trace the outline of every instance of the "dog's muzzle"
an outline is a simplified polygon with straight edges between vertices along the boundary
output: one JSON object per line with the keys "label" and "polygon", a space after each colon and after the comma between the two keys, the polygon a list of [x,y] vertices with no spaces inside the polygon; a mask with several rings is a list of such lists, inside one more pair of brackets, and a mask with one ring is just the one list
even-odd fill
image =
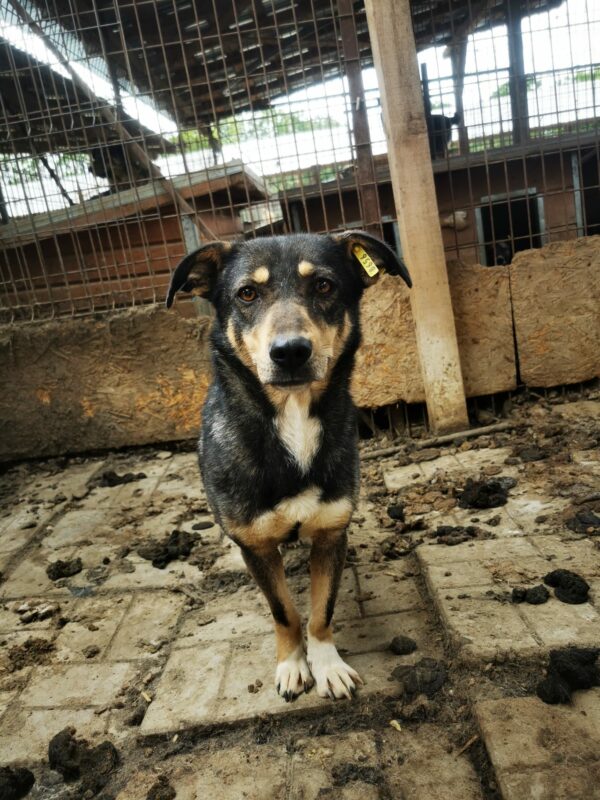
{"label": "dog's muzzle", "polygon": [[308,364],[313,352],[312,342],[303,336],[290,337],[278,336],[272,342],[269,349],[269,356],[276,368],[273,383],[294,385],[308,382],[314,379]]}

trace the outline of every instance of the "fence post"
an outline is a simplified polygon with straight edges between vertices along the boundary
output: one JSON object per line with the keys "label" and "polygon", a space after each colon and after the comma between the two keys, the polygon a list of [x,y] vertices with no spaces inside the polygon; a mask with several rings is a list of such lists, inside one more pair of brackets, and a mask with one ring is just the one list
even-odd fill
{"label": "fence post", "polygon": [[403,249],[414,283],[411,300],[430,425],[434,432],[449,432],[469,427],[458,347],[429,149],[409,0],[366,0],[365,4],[374,58],[381,94],[387,136],[391,178]]}

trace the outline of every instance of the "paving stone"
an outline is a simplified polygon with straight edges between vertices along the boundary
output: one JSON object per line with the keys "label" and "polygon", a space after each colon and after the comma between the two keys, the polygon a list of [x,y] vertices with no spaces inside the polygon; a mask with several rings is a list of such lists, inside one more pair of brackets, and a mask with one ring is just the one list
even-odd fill
{"label": "paving stone", "polygon": [[[46,548],[40,547],[30,554],[26,560],[21,561],[9,575],[6,581],[0,585],[0,598],[24,598],[37,595],[52,596],[69,596],[69,591],[67,587],[60,587],[48,578],[46,571],[47,565],[58,559],[56,552]],[[62,560],[67,560],[75,556],[75,550],[70,548],[61,553]]]}
{"label": "paving stone", "polygon": [[339,798],[345,800],[377,800],[381,797],[377,786],[359,779],[352,780],[347,783],[343,780],[344,771],[351,765],[355,765],[365,776],[374,780],[381,779],[382,775],[377,745],[371,732],[351,732],[353,733],[298,740],[295,744],[295,750],[291,760],[291,774],[289,800],[319,800],[324,797]]}
{"label": "paving stone", "polygon": [[441,456],[430,461],[419,462],[420,468],[426,480],[430,480],[439,472],[450,473],[464,469],[456,456],[452,454]]}
{"label": "paving stone", "polygon": [[[510,698],[478,702],[475,706],[475,712],[491,759],[501,786],[509,775],[522,770],[541,767],[564,774],[572,767],[581,767],[582,762],[599,760],[598,735],[600,728],[600,713],[583,715],[578,699],[580,693],[576,693],[573,706],[552,706],[545,704],[536,697]],[[600,690],[596,689],[588,692],[598,696]],[[586,797],[573,792],[572,797]]]}
{"label": "paving stone", "polygon": [[334,626],[336,643],[340,651],[355,654],[388,650],[390,642],[395,636],[404,635],[413,638],[417,644],[417,650],[412,654],[398,658],[398,663],[410,663],[425,656],[439,657],[441,653],[435,627],[425,611],[408,611],[397,614],[384,615],[341,623]]}
{"label": "paving stone", "polygon": [[383,471],[383,477],[385,486],[388,492],[394,492],[405,488],[416,482],[420,482],[424,480],[424,475],[420,464],[410,464],[408,465],[399,467]]}
{"label": "paving stone", "polygon": [[80,600],[71,616],[71,620],[59,633],[55,643],[56,649],[56,659],[63,662],[80,661],[87,661],[84,651],[88,646],[97,646],[100,652],[94,659],[98,661],[104,658],[109,644],[126,613],[131,601],[131,595],[121,597],[114,597],[106,598],[98,597]]}
{"label": "paving stone", "polygon": [[265,599],[260,596],[259,590],[253,587],[243,587],[238,592],[209,602],[202,608],[186,614],[173,646],[177,649],[196,646],[202,643],[251,638],[273,632],[272,618]]}
{"label": "paving stone", "polygon": [[565,508],[569,502],[567,499],[542,497],[537,497],[527,494],[516,497],[510,497],[505,507],[506,512],[514,521],[519,526],[526,532],[534,532],[538,526],[536,519],[540,516],[553,514]]}
{"label": "paving stone", "polygon": [[0,691],[0,719],[4,713],[15,696],[17,692],[13,691]]}
{"label": "paving stone", "polygon": [[444,565],[450,562],[470,561],[507,560],[508,558],[519,560],[540,558],[540,554],[529,540],[522,538],[510,538],[501,540],[480,540],[472,542],[465,542],[448,549],[439,545],[429,544],[423,544],[416,549],[417,556],[421,564],[426,565],[431,564]]}
{"label": "paving stone", "polygon": [[[287,713],[290,708],[275,691],[274,681],[276,662],[274,636],[270,635],[248,642],[245,646],[233,644],[231,660],[225,674],[220,695],[211,716],[217,722],[230,722],[250,719],[264,713],[273,714]],[[314,690],[307,694],[303,694],[294,701],[294,710],[300,710],[317,706],[325,702]],[[258,678],[264,685],[255,693],[248,692],[248,686],[255,683]]]}
{"label": "paving stone", "polygon": [[482,586],[490,587],[492,581],[490,573],[482,563],[475,561],[471,563],[462,561],[453,563],[450,549],[446,548],[448,552],[448,562],[442,565],[433,564],[426,567],[425,575],[431,587],[437,589],[456,588]]}
{"label": "paving stone", "polygon": [[108,578],[98,590],[116,590],[176,588],[183,583],[199,584],[202,576],[197,567],[182,561],[173,561],[164,569],[155,568],[150,561],[145,560],[134,554],[127,556],[127,561],[134,566],[134,572],[112,572]]}
{"label": "paving stone", "polygon": [[[495,540],[511,537],[523,537],[524,529],[507,513],[506,506],[482,511],[475,509],[462,509],[458,507],[454,508],[449,516],[448,524],[464,526],[475,525],[495,536]],[[487,526],[484,521],[494,517],[500,517],[499,525],[494,526]]]}
{"label": "paving stone", "polygon": [[196,800],[214,798],[221,800],[279,800],[286,797],[287,773],[289,759],[283,746],[278,747],[264,745],[251,748],[235,748],[219,753],[215,753],[203,758],[196,768],[179,777],[175,775],[172,785],[177,789],[177,800]]}
{"label": "paving stone", "polygon": [[36,762],[47,758],[48,745],[51,738],[67,726],[75,726],[78,734],[92,741],[98,739],[105,730],[106,720],[96,715],[92,709],[31,709],[20,706],[18,709],[9,711],[2,719],[0,735],[0,763],[7,765],[18,763],[29,766]]}
{"label": "paving stone", "polygon": [[74,509],[69,511],[54,524],[52,532],[44,538],[44,545],[53,549],[67,547],[71,547],[87,540],[98,541],[98,537],[106,538],[113,533],[113,529],[107,522],[107,513],[103,511],[84,509]]}
{"label": "paving stone", "polygon": [[142,723],[141,730],[143,734],[161,733],[178,730],[203,724],[214,718],[211,714],[217,698],[230,653],[230,646],[226,644],[213,644],[209,647],[201,646],[172,652],[160,680],[154,701],[150,705]]}
{"label": "paving stone", "polygon": [[70,706],[88,707],[105,705],[113,701],[124,684],[134,679],[137,671],[136,665],[129,663],[78,663],[56,666],[34,667],[28,684],[20,697],[24,706],[48,708]]}
{"label": "paving stone", "polygon": [[360,590],[359,596],[365,616],[419,608],[423,605],[417,585],[414,579],[403,574],[404,570],[394,565],[390,565],[383,568],[358,567],[357,571]]}
{"label": "paving stone", "polygon": [[577,572],[581,570],[584,577],[600,576],[600,554],[593,541],[589,539],[570,539],[565,537],[547,535],[531,537],[530,540],[535,546],[549,561],[549,570],[559,567],[569,569]]}
{"label": "paving stone", "polygon": [[584,767],[569,767],[566,771],[558,767],[542,770],[529,770],[518,773],[503,774],[499,781],[501,787],[503,800],[524,800],[525,798],[535,800],[574,800],[580,798],[587,800],[597,800],[600,796],[600,762],[590,762]]}
{"label": "paving stone", "polygon": [[468,591],[469,597],[457,597],[464,592],[453,590],[441,590],[436,593],[435,601],[440,611],[445,626],[455,646],[461,650],[464,657],[489,659],[501,653],[513,652],[525,657],[539,650],[539,646],[520,616],[516,606],[510,603],[503,603],[485,594],[479,586]]}
{"label": "paving stone", "polygon": [[524,603],[519,606],[519,610],[531,630],[540,638],[544,645],[551,647],[561,647],[569,645],[587,646],[597,646],[600,642],[600,617],[595,609],[588,603],[577,605],[565,604],[552,597],[547,603],[535,606]]}
{"label": "paving stone", "polygon": [[494,466],[503,466],[503,474],[509,475],[511,471],[510,468],[504,465],[505,459],[512,455],[512,447],[505,447],[503,448],[490,448],[476,449],[464,451],[458,450],[456,454],[456,458],[463,470],[473,473],[479,471],[485,467]]}
{"label": "paving stone", "polygon": [[382,735],[381,759],[390,796],[410,800],[482,800],[483,796],[479,779],[468,757],[454,752],[459,731],[436,725],[426,724],[417,729],[398,732],[391,730]]}
{"label": "paving stone", "polygon": [[166,592],[145,592],[134,597],[133,602],[126,612],[125,617],[109,648],[108,658],[120,661],[137,659],[150,656],[155,653],[158,657],[160,650],[155,647],[160,641],[171,641],[185,599],[183,595]]}

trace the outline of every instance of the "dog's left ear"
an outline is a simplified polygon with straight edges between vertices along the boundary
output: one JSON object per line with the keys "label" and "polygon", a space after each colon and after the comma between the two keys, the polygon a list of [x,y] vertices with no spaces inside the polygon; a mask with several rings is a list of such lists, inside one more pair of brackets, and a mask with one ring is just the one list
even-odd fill
{"label": "dog's left ear", "polygon": [[177,266],[172,276],[166,300],[166,307],[171,308],[176,293],[181,290],[205,297],[210,297],[216,283],[218,273],[222,266],[224,257],[227,253],[231,252],[233,245],[228,242],[217,241],[208,243],[186,256]]}
{"label": "dog's left ear", "polygon": [[408,287],[412,287],[412,280],[405,264],[386,243],[366,232],[352,230],[337,234],[332,234],[332,238],[345,249],[346,258],[359,268],[361,276],[366,287],[375,283],[379,277],[379,271],[382,269],[392,275],[400,275]]}

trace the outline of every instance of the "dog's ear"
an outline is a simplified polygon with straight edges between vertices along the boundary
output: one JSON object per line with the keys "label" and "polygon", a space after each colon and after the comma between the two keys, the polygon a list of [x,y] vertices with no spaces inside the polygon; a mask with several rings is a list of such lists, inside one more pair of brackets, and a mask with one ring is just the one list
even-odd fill
{"label": "dog's ear", "polygon": [[412,280],[405,264],[386,243],[366,232],[353,230],[331,235],[334,240],[344,248],[346,258],[358,268],[365,286],[370,286],[378,280],[380,269],[384,269],[388,274],[401,276],[408,287],[412,287]]}
{"label": "dog's ear", "polygon": [[171,278],[166,301],[166,307],[171,308],[176,293],[181,290],[205,297],[209,297],[214,288],[218,273],[222,266],[224,256],[232,250],[232,243],[216,241],[208,243],[186,256],[177,266]]}

